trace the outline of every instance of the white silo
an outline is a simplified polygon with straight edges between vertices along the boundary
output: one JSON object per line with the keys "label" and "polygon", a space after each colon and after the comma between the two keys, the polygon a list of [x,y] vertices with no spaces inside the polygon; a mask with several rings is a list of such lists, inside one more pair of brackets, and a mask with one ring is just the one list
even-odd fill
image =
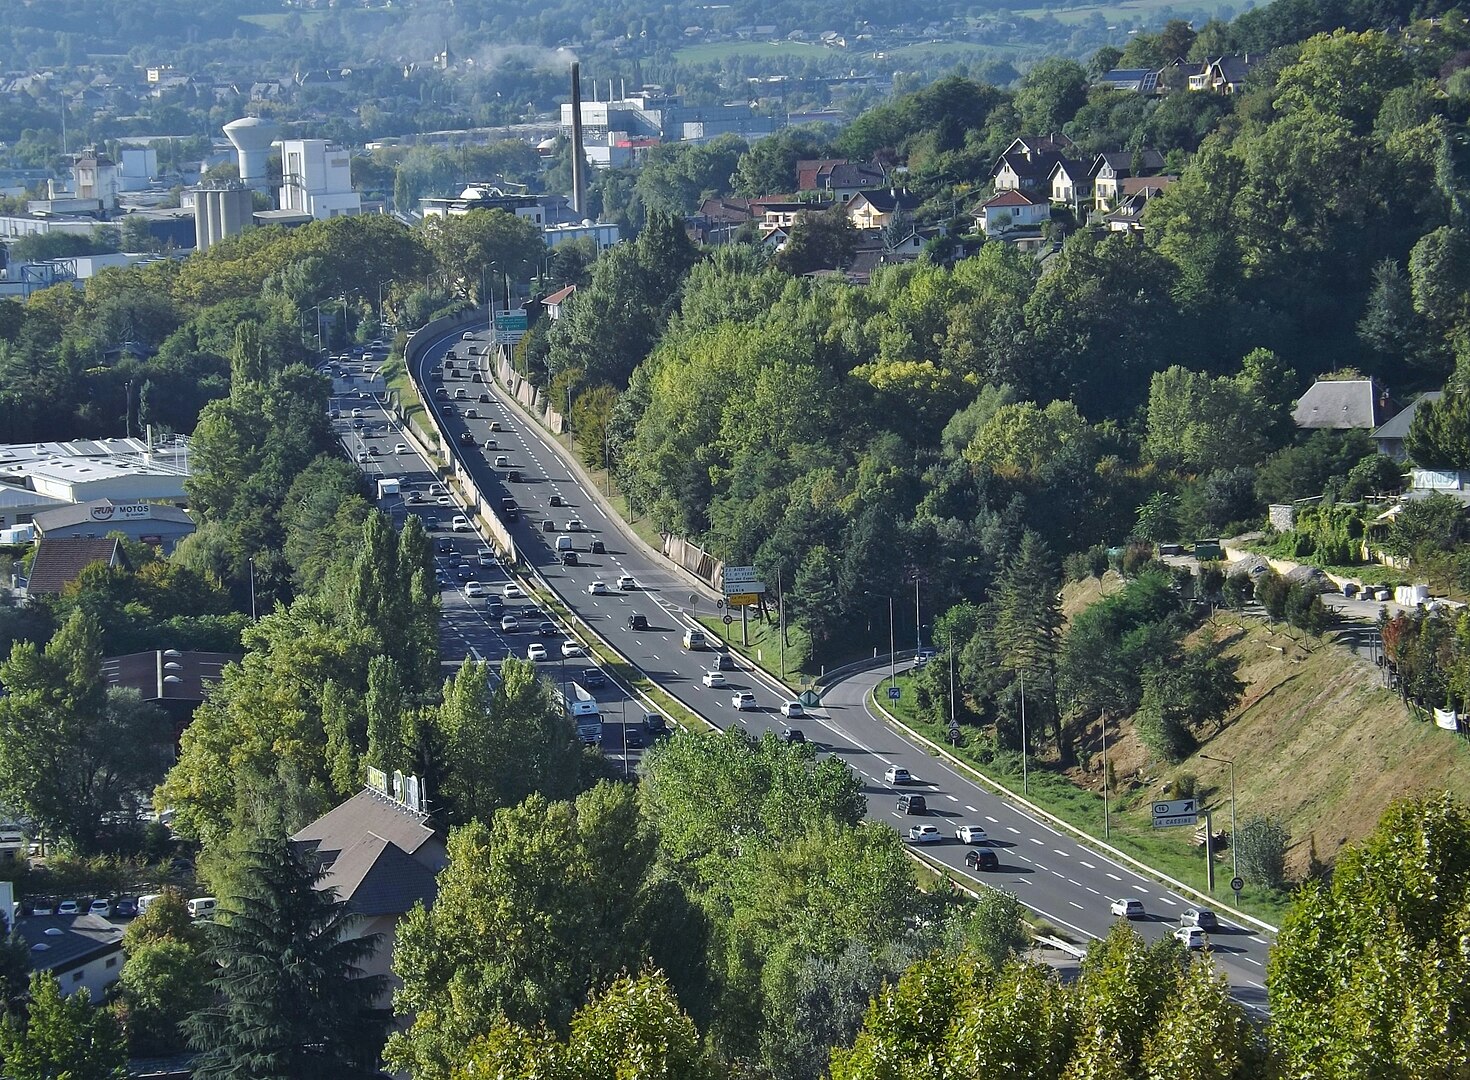
{"label": "white silo", "polygon": [[271,146],[278,133],[278,128],[272,121],[256,117],[244,117],[233,121],[223,127],[224,133],[237,150],[240,179],[245,186],[252,189],[268,190],[267,162]]}

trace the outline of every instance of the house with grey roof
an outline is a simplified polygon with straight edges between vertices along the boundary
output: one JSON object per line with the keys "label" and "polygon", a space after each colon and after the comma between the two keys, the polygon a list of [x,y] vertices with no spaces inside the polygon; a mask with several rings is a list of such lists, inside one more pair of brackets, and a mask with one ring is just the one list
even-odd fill
{"label": "house with grey roof", "polygon": [[1379,452],[1400,462],[1408,460],[1405,442],[1411,424],[1418,409],[1427,402],[1435,402],[1443,397],[1443,393],[1436,391],[1422,394],[1402,410],[1375,429],[1372,434]]}
{"label": "house with grey roof", "polygon": [[363,974],[387,976],[388,986],[381,1003],[386,1005],[398,983],[391,971],[397,923],[417,904],[431,906],[437,894],[436,875],[448,862],[445,846],[427,822],[427,815],[370,786],[291,836],[292,844],[317,854],[325,874],[317,887],[332,890],[353,915],[348,932],[354,939],[378,935],[374,953],[362,963]]}
{"label": "house with grey roof", "polygon": [[63,994],[69,995],[83,989],[88,990],[92,1002],[101,1002],[107,987],[118,981],[124,959],[122,943],[123,931],[103,917],[87,914],[72,915],[47,915],[23,917],[15,920],[15,932],[27,948],[29,967],[32,972],[48,971],[57,978]]}
{"label": "house with grey roof", "polygon": [[1293,420],[1298,428],[1373,431],[1395,414],[1397,410],[1386,389],[1377,386],[1373,379],[1318,379],[1300,398],[1293,412]]}

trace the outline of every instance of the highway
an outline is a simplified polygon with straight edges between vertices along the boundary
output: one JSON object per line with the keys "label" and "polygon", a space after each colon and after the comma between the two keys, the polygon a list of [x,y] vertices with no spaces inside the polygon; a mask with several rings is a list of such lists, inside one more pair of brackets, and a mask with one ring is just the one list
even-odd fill
{"label": "highway", "polygon": [[[520,519],[508,526],[521,555],[581,619],[654,682],[718,728],[741,724],[753,735],[784,726],[780,708],[791,693],[740,660],[723,687],[709,688],[702,681],[714,655],[681,648],[682,632],[693,624],[686,614],[694,589],[662,557],[645,549],[602,510],[568,462],[566,449],[505,401],[479,357],[472,366],[462,359],[435,377],[451,349],[464,358],[470,343],[456,335],[431,343],[411,372],[427,403],[455,443],[460,459],[492,508],[512,497],[521,509]],[[1197,904],[1061,832],[1010,800],[994,796],[921,746],[910,743],[878,716],[867,696],[886,673],[875,671],[846,679],[826,689],[821,706],[792,721],[821,752],[839,756],[864,780],[870,815],[905,833],[913,823],[938,825],[945,841],[925,845],[925,852],[976,883],[1005,889],[1069,936],[1082,941],[1106,934],[1115,922],[1109,901],[1126,897],[1142,901],[1147,915],[1133,924],[1146,939],[1155,940],[1177,929],[1181,912]],[[1209,935],[1216,962],[1230,980],[1236,996],[1252,1008],[1264,1009],[1267,940],[1254,930],[1222,919],[1221,929]],[[446,639],[494,656],[519,646],[476,619],[483,601],[465,600],[466,615],[455,615],[456,604],[446,603]],[[1001,866],[997,872],[974,872],[965,867],[966,846],[953,835],[961,824],[984,827]],[[901,816],[896,805],[900,792],[924,793],[931,811],[927,817]],[[578,555],[577,566],[563,566],[553,549],[558,536],[570,536]],[[898,788],[883,781],[890,765],[909,769],[913,782]],[[753,694],[756,708],[737,712],[730,700],[738,691]],[[645,615],[649,629],[630,629],[628,615]],[[613,585],[622,574],[632,576],[637,587],[620,590]],[[609,595],[593,595],[588,588],[598,580],[609,587]],[[605,554],[591,553],[594,539],[605,545]],[[458,441],[465,432],[476,441],[473,447]],[[400,476],[408,463],[393,459]]]}

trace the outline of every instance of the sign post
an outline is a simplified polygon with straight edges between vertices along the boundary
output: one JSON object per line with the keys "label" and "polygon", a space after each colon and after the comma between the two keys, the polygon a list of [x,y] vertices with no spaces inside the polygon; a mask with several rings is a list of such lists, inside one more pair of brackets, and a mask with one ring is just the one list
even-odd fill
{"label": "sign post", "polygon": [[1196,798],[1170,801],[1157,801],[1152,804],[1152,824],[1154,828],[1159,828],[1196,825],[1198,821],[1199,807]]}

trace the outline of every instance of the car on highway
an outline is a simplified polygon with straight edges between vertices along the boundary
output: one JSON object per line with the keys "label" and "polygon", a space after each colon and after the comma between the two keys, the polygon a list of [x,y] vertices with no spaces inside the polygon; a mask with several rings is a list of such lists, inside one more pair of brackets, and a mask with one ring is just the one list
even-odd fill
{"label": "car on highway", "polygon": [[598,538],[591,541],[589,550],[593,554],[606,554],[606,548],[604,542]]}
{"label": "car on highway", "polygon": [[500,621],[500,628],[502,633],[514,633],[520,631],[520,624],[518,619],[513,615],[504,615]]}
{"label": "car on highway", "polygon": [[394,445],[393,454],[407,454],[409,451],[408,446],[404,443],[400,442]]}
{"label": "car on highway", "polygon": [[999,861],[995,852],[987,850],[971,850],[966,853],[965,861],[967,868],[984,871],[995,871],[999,869]]}
{"label": "car on highway", "polygon": [[555,624],[549,620],[544,620],[539,624],[537,633],[541,636],[557,636],[560,632]]}
{"label": "car on highway", "polygon": [[728,684],[723,672],[712,670],[704,673],[702,677],[702,682],[705,687],[710,688],[723,688]]}
{"label": "car on highway", "polygon": [[789,700],[782,703],[780,707],[781,715],[790,718],[801,717],[805,715],[804,707],[800,701],[793,700]]}
{"label": "car on highway", "polygon": [[552,494],[549,498],[548,503],[550,507],[556,508],[565,506],[564,499],[558,494]]}
{"label": "car on highway", "polygon": [[584,530],[584,525],[580,520],[575,518],[568,521],[567,530],[569,532],[578,532]]}
{"label": "car on highway", "polygon": [[562,642],[560,647],[561,655],[565,658],[577,657],[585,654],[582,646],[579,642],[568,640]]}
{"label": "car on highway", "polygon": [[[504,430],[499,421],[491,421],[489,428],[491,432],[501,432]],[[482,401],[489,401],[489,394],[482,395]]]}
{"label": "car on highway", "polygon": [[496,617],[504,612],[505,606],[501,598],[491,593],[487,599],[486,608],[490,613],[492,618]]}
{"label": "car on highway", "polygon": [[497,455],[494,459],[494,465],[498,468],[508,468],[509,464],[508,455]]}
{"label": "car on highway", "polygon": [[906,784],[911,782],[912,778],[910,772],[906,768],[897,766],[891,766],[885,771],[884,778],[885,782],[889,784]]}
{"label": "car on highway", "polygon": [[477,557],[478,564],[482,567],[495,567],[498,563],[498,557],[492,549],[484,548],[479,551]]}
{"label": "car on highway", "polygon": [[633,591],[639,588],[635,579],[630,575],[623,574],[619,576],[616,583],[617,587],[620,591]]}
{"label": "car on highway", "polygon": [[370,461],[370,457],[366,451],[360,451],[356,456],[357,463],[362,464],[366,464]]}
{"label": "car on highway", "polygon": [[1143,902],[1135,898],[1121,898],[1110,901],[1110,913],[1114,916],[1130,919],[1144,919],[1146,915]]}
{"label": "car on highway", "polygon": [[[482,403],[488,403],[492,400],[488,393],[481,393],[478,400]],[[493,425],[491,429],[499,432],[500,428]]]}
{"label": "car on highway", "polygon": [[459,437],[459,442],[464,445],[468,446],[472,446],[476,445],[476,441],[472,433],[467,431],[461,433]]}
{"label": "car on highway", "polygon": [[452,520],[451,527],[454,532],[466,532],[471,530],[471,526],[468,518],[462,515],[456,515]]}
{"label": "car on highway", "polygon": [[448,395],[447,389],[442,385],[435,388],[435,396],[442,397],[447,397]]}
{"label": "car on highway", "polygon": [[935,843],[943,841],[943,835],[937,826],[928,824],[910,826],[907,832],[908,839],[915,843]]}
{"label": "car on highway", "polygon": [[548,518],[541,521],[541,531],[546,532],[555,532],[556,529],[554,520]]}
{"label": "car on highway", "polygon": [[988,836],[984,828],[971,825],[961,825],[956,830],[956,837],[963,843],[973,845],[979,845],[988,843]]}
{"label": "car on highway", "polygon": [[928,814],[926,797],[918,794],[902,794],[896,801],[895,808],[901,814],[924,816]]}
{"label": "car on highway", "polygon": [[368,454],[373,457],[380,456],[380,451],[378,447],[374,446],[370,446],[368,449]]}
{"label": "car on highway", "polygon": [[443,506],[447,506],[451,505],[451,500],[449,496],[445,494],[436,496],[435,501],[437,505]]}
{"label": "car on highway", "polygon": [[627,621],[628,628],[634,630],[648,630],[650,627],[646,616],[636,613],[629,615]]}
{"label": "car on highway", "polygon": [[606,684],[606,677],[603,671],[598,668],[586,668],[582,673],[580,680],[583,686],[590,688],[600,687]]}
{"label": "car on highway", "polygon": [[527,659],[531,661],[542,661],[546,660],[548,655],[546,647],[542,644],[538,642],[534,642],[527,647]]}
{"label": "car on highway", "polygon": [[588,585],[587,589],[588,595],[609,595],[610,591],[605,582],[600,581],[594,581]]}
{"label": "car on highway", "polygon": [[757,703],[753,693],[746,691],[741,691],[732,695],[731,700],[732,706],[738,711],[753,710],[757,708]]}
{"label": "car on highway", "polygon": [[488,591],[485,585],[478,581],[471,580],[465,584],[464,589],[465,595],[470,598],[482,598],[486,596]]}
{"label": "car on highway", "polygon": [[579,563],[577,552],[573,550],[560,551],[560,560],[563,565],[578,565]]}
{"label": "car on highway", "polygon": [[795,727],[783,727],[780,734],[780,738],[785,742],[789,744],[800,744],[808,742],[802,729]]}
{"label": "car on highway", "polygon": [[731,671],[736,670],[736,666],[732,657],[728,653],[720,652],[715,654],[711,664],[711,670]]}
{"label": "car on highway", "polygon": [[502,587],[501,594],[505,599],[511,599],[520,598],[525,595],[518,584],[514,582],[510,582]]}
{"label": "car on highway", "polygon": [[359,408],[353,408],[351,414],[353,418],[362,418],[362,410]]}
{"label": "car on highway", "polygon": [[1218,918],[1213,910],[1205,908],[1188,908],[1181,914],[1180,921],[1182,927],[1196,927],[1207,931],[1218,930],[1219,926]]}
{"label": "car on highway", "polygon": [[467,408],[464,413],[464,416],[469,419],[478,419],[479,415],[478,410],[474,408]]}
{"label": "car on highway", "polygon": [[455,568],[455,574],[458,579],[463,582],[467,582],[474,577],[474,570],[469,564],[461,562]]}
{"label": "car on highway", "polygon": [[1181,943],[1188,950],[1201,950],[1208,947],[1208,939],[1205,931],[1198,927],[1190,926],[1188,927],[1181,927],[1173,931],[1173,937]]}

